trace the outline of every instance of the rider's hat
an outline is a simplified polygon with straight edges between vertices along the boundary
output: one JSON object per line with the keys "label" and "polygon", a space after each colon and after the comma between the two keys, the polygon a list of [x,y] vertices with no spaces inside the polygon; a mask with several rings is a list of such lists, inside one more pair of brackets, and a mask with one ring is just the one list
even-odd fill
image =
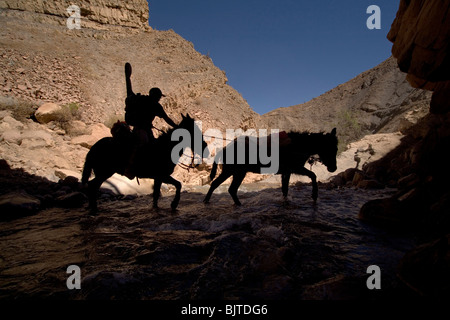
{"label": "rider's hat", "polygon": [[155,87],[155,88],[150,89],[149,94],[150,96],[154,96],[165,97],[165,96],[160,89]]}

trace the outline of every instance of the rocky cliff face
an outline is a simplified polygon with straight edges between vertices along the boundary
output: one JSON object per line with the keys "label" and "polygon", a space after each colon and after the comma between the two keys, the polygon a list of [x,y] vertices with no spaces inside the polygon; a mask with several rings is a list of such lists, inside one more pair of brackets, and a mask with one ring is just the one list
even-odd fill
{"label": "rocky cliff face", "polygon": [[[124,64],[129,61],[133,67],[132,82],[134,91],[147,95],[150,88],[159,86],[166,96],[161,102],[170,117],[176,122],[181,121],[181,113],[187,113],[203,123],[203,130],[210,128],[259,128],[259,115],[253,111],[239,93],[228,85],[225,72],[216,67],[210,58],[197,52],[192,44],[172,31],[157,31],[147,27],[148,6],[146,1],[78,1],[81,11],[81,29],[68,29],[66,25],[68,1],[0,1],[0,109],[5,111],[0,118],[2,129],[0,140],[2,155],[13,168],[22,167],[31,172],[55,179],[55,168],[79,171],[91,141],[109,134],[107,127],[124,118],[124,102],[126,94]],[[32,116],[39,107],[47,103],[54,103],[66,110],[76,111],[76,121],[51,121],[38,127],[25,118]],[[59,141],[56,145],[42,146],[21,144],[21,135],[29,129],[47,131],[52,137],[46,141]],[[68,162],[52,161],[54,152],[79,155]],[[46,164],[41,163],[32,155],[37,149],[42,156]],[[163,130],[167,124],[157,119],[154,125]],[[73,145],[84,146],[81,150]],[[21,121],[20,125],[10,119]],[[10,148],[11,143],[18,148]]]}
{"label": "rocky cliff face", "polygon": [[199,120],[205,121],[205,126],[224,128],[234,128],[240,125],[254,126],[258,116],[238,93],[228,85],[225,73],[216,67],[210,59],[194,50],[193,45],[171,31],[131,31],[127,28],[116,31],[83,28],[79,30],[69,30],[64,26],[57,26],[29,21],[25,22],[17,17],[10,17],[6,15],[0,21],[3,31],[0,39],[3,49],[0,61],[3,67],[0,76],[3,86],[3,95],[16,97],[39,105],[46,102],[62,104],[75,103],[79,104],[83,120],[89,123],[106,122],[111,118],[123,116],[125,89],[124,64],[128,61],[134,66],[132,79],[134,91],[146,94],[152,86],[159,86],[168,97],[162,103],[167,106],[169,114],[176,118],[183,112],[189,112]]}
{"label": "rocky cliff face", "polygon": [[93,1],[85,0],[75,2],[66,0],[53,1],[37,0],[39,1],[16,0],[0,0],[0,9],[9,9],[4,13],[10,15],[15,15],[19,11],[24,12],[23,16],[27,17],[27,19],[39,22],[43,20],[57,24],[65,25],[66,19],[70,15],[67,11],[68,6],[75,4],[80,8],[80,13],[82,17],[81,27],[86,27],[99,29],[103,29],[116,26],[143,29],[148,28],[148,6],[146,0],[134,0],[130,1],[110,0],[97,0]]}
{"label": "rocky cliff face", "polygon": [[259,117],[239,94],[228,85],[225,73],[214,65],[211,59],[198,53],[191,44],[172,31],[155,31],[147,26],[148,6],[146,1],[84,1],[79,4],[81,11],[81,29],[69,30],[66,25],[68,1],[34,2],[0,0],[2,35],[0,39],[2,46],[0,82],[3,86],[2,95],[29,101],[38,105],[47,102],[62,104],[79,103],[83,121],[90,123],[111,121],[123,115],[125,92],[124,64],[129,61],[133,67],[132,81],[135,92],[146,94],[152,86],[159,86],[168,98],[161,102],[166,105],[169,113],[176,119],[181,112],[189,112],[199,120],[204,120],[205,126],[221,128],[251,127],[256,125]]}
{"label": "rocky cliff face", "polygon": [[449,71],[450,59],[449,45],[450,19],[450,3],[437,0],[422,1],[418,0],[407,1],[403,0],[389,35],[389,39],[394,43],[392,51],[399,64],[400,69],[408,73],[408,81],[415,87],[423,87],[433,91],[429,114],[410,129],[400,145],[384,158],[367,166],[366,173],[374,176],[383,181],[392,183],[398,187],[398,192],[391,198],[371,201],[362,207],[360,216],[369,221],[393,223],[397,226],[415,225],[423,240],[430,241],[419,247],[404,258],[399,268],[399,278],[420,294],[438,299],[447,299],[450,295],[450,280],[448,273],[450,266],[450,244],[448,235],[450,231],[450,190],[448,182],[450,178],[450,155],[448,151],[450,146],[450,75]]}
{"label": "rocky cliff face", "polygon": [[449,15],[450,5],[447,1],[431,1],[416,0],[412,1],[402,1],[395,20],[388,35],[388,39],[393,42],[392,54],[397,58],[400,69],[407,74],[408,81],[414,88],[423,88],[434,91],[430,107],[432,113],[445,113],[449,111],[450,89],[449,75],[450,71],[449,47],[450,27],[450,19]]}
{"label": "rocky cliff face", "polygon": [[348,143],[359,139],[367,134],[402,131],[426,114],[429,104],[431,94],[423,90],[411,88],[405,78],[405,74],[400,71],[396,64],[395,59],[391,57],[379,65],[361,74],[349,81],[306,103],[286,108],[280,108],[263,115],[263,119],[268,122],[269,126],[287,130],[294,130],[327,131],[336,126],[343,149]]}

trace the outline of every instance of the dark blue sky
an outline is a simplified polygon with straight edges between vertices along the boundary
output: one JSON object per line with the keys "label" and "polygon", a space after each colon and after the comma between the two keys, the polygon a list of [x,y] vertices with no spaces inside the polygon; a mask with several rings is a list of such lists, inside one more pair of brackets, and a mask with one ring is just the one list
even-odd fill
{"label": "dark blue sky", "polygon": [[[255,111],[262,114],[279,107],[285,107],[302,103],[310,100],[382,62],[390,56],[392,45],[386,38],[399,6],[399,0],[323,0],[319,1],[281,0],[149,0],[150,17],[148,22],[154,29],[161,30],[171,29],[193,43],[196,50],[211,57],[215,65],[226,72],[230,85],[238,91]],[[368,30],[366,22],[371,15],[365,12],[370,5],[378,5],[381,10],[381,29]]]}

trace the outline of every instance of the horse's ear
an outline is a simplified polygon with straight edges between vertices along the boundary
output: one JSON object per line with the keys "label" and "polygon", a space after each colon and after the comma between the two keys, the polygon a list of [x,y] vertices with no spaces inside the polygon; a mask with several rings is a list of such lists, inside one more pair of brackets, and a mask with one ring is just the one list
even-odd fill
{"label": "horse's ear", "polygon": [[331,132],[332,135],[336,136],[336,128],[334,128]]}
{"label": "horse's ear", "polygon": [[186,115],[186,118],[191,119],[192,119],[190,115],[189,114],[188,112]]}
{"label": "horse's ear", "polygon": [[181,113],[182,119],[185,119],[187,117],[185,115]]}

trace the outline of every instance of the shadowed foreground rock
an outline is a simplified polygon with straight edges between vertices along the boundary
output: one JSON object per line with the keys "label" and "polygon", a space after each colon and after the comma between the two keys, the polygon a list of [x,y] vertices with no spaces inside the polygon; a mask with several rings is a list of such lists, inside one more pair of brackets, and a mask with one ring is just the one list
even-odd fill
{"label": "shadowed foreground rock", "polygon": [[362,207],[360,215],[363,219],[379,223],[392,222],[398,227],[414,224],[422,242],[428,242],[405,257],[399,270],[399,276],[404,282],[422,295],[438,299],[449,296],[450,279],[448,275],[448,258],[450,254],[448,239],[450,232],[450,203],[449,199],[450,163],[450,98],[450,14],[448,1],[432,0],[402,0],[396,18],[387,37],[393,42],[392,52],[401,70],[408,73],[407,79],[411,85],[433,91],[429,114],[410,128],[399,146],[382,159],[368,165],[365,172],[384,182],[389,182],[398,187],[398,192],[389,199],[371,201]]}
{"label": "shadowed foreground rock", "polygon": [[422,245],[409,252],[401,261],[399,268],[399,274],[402,281],[422,296],[427,297],[450,297],[450,275],[448,271],[450,270],[450,234],[436,240]]}
{"label": "shadowed foreground rock", "polygon": [[0,196],[0,207],[1,215],[0,220],[10,220],[24,216],[31,215],[37,212],[41,208],[41,203],[39,199],[26,193],[25,191],[20,191],[18,192],[11,192]]}

